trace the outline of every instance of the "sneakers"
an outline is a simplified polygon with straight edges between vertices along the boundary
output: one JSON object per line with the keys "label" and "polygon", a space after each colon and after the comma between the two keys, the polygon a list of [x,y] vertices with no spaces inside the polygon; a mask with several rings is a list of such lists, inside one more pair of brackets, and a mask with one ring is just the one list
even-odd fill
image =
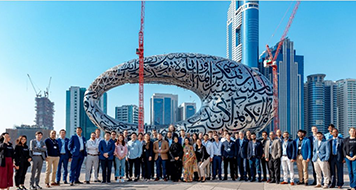
{"label": "sneakers", "polygon": [[122,180],[118,178],[116,181],[118,183],[122,182],[120,181]]}
{"label": "sneakers", "polygon": [[122,178],[121,181],[122,183],[126,181]]}
{"label": "sneakers", "polygon": [[38,185],[35,187],[38,189],[42,189],[42,187]]}
{"label": "sneakers", "polygon": [[30,190],[37,190],[37,188],[36,187],[32,185],[31,187],[30,185]]}

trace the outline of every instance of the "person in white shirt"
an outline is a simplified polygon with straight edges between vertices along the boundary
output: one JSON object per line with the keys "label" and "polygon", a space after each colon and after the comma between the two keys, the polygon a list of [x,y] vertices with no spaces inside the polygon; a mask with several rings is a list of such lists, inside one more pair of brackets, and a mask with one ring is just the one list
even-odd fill
{"label": "person in white shirt", "polygon": [[218,170],[218,174],[219,180],[222,180],[222,175],[221,177],[222,169],[221,165],[222,163],[222,157],[221,148],[222,144],[219,140],[219,138],[217,134],[214,135],[215,142],[212,143],[212,145],[210,157],[210,161],[213,161],[213,180],[215,180],[217,172]]}
{"label": "person in white shirt", "polygon": [[[206,150],[209,155],[209,158],[212,152],[212,143],[209,139],[208,133],[207,135],[206,133],[203,137],[204,140],[202,142],[203,146],[205,146]],[[211,161],[207,166],[206,170],[205,171],[207,177],[210,181],[211,173]]]}
{"label": "person in white shirt", "polygon": [[87,151],[86,168],[85,183],[90,184],[91,172],[93,168],[94,178],[94,182],[100,182],[100,180],[98,180],[99,159],[99,152],[98,148],[99,144],[100,141],[96,139],[96,133],[92,132],[94,133],[91,133],[91,138],[88,140],[86,145]]}

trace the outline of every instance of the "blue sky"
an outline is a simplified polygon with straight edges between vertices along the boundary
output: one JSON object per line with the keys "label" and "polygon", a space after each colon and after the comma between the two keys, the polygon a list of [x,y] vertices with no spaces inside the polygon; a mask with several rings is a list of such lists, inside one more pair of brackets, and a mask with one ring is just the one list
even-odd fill
{"label": "blue sky", "polygon": [[[1,132],[15,124],[33,124],[34,116],[35,94],[25,74],[29,73],[37,87],[44,90],[48,84],[48,78],[53,77],[50,92],[50,99],[55,102],[55,129],[65,128],[65,91],[71,86],[88,87],[95,78],[108,69],[116,65],[138,57],[134,52],[138,44],[138,37],[140,13],[140,2],[0,2],[0,84],[2,88],[0,95],[0,108]],[[356,18],[354,11],[356,2],[302,2],[293,23],[288,36],[293,42],[298,55],[304,55],[304,69],[305,76],[317,73],[326,73],[326,79],[335,80],[346,78],[356,78],[355,70]],[[209,54],[226,57],[226,20],[229,1],[215,2],[149,2],[146,5],[145,36],[145,56],[175,52],[189,52]],[[264,50],[266,43],[273,45],[277,42],[282,34],[294,4],[274,37],[270,39],[286,10],[291,6],[291,2],[275,2],[261,1],[260,6],[260,53]],[[200,101],[194,93],[173,86],[155,85],[145,85],[145,121],[149,122],[149,99],[153,93],[173,93],[179,95],[179,103],[190,101],[195,101],[200,107]],[[114,115],[114,107],[118,105],[138,103],[138,85],[125,85],[109,91],[108,109],[109,115]]]}

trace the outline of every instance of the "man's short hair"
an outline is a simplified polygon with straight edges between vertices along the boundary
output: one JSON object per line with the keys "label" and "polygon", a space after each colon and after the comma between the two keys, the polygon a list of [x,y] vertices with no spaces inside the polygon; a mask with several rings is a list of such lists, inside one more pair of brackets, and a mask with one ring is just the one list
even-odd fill
{"label": "man's short hair", "polygon": [[335,128],[334,124],[329,124],[329,127]]}
{"label": "man's short hair", "polygon": [[113,133],[117,134],[117,132],[115,131],[111,131],[111,133]]}
{"label": "man's short hair", "polygon": [[267,131],[263,131],[262,134],[266,133],[264,134],[268,135]]}
{"label": "man's short hair", "polygon": [[252,135],[256,135],[255,131],[254,133],[253,131],[251,134],[252,137]]}
{"label": "man's short hair", "polygon": [[59,133],[63,131],[66,132],[66,130],[65,129],[61,129],[59,132]]}
{"label": "man's short hair", "polygon": [[97,129],[96,127],[95,132],[97,131],[101,131],[100,132],[102,131],[98,128]]}
{"label": "man's short hair", "polygon": [[288,131],[284,131],[283,134],[286,133],[289,135],[289,132]]}
{"label": "man's short hair", "polygon": [[332,132],[334,130],[336,130],[338,132],[339,132],[337,128],[333,128]]}
{"label": "man's short hair", "polygon": [[104,133],[107,134],[111,135],[111,132],[107,131]]}
{"label": "man's short hair", "polygon": [[213,131],[209,131],[208,133],[213,133]]}
{"label": "man's short hair", "polygon": [[82,130],[82,128],[80,127],[75,128],[78,129]]}
{"label": "man's short hair", "polygon": [[137,133],[136,132],[132,132],[131,135],[135,134],[137,137]]}
{"label": "man's short hair", "polygon": [[321,132],[317,132],[317,134],[323,135],[323,133]]}
{"label": "man's short hair", "polygon": [[40,131],[38,131],[34,134],[36,135],[41,134],[42,135],[44,134]]}
{"label": "man's short hair", "polygon": [[298,134],[300,132],[304,134],[306,134],[306,131],[301,129],[299,131],[298,129]]}

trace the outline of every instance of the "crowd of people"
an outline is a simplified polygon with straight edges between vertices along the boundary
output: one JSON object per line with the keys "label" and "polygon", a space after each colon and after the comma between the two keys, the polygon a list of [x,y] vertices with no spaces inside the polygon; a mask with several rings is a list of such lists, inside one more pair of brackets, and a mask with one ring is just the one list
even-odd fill
{"label": "crowd of people", "polygon": [[[256,134],[251,131],[230,133],[226,131],[210,131],[206,134],[201,133],[195,134],[186,133],[184,130],[176,131],[173,125],[169,126],[167,133],[163,134],[154,130],[145,134],[132,132],[129,137],[128,131],[106,131],[103,139],[99,128],[92,133],[88,141],[82,135],[82,128],[78,127],[75,134],[70,139],[66,138],[66,131],[63,129],[59,131],[59,138],[56,138],[56,131],[52,130],[49,137],[43,141],[41,132],[36,132],[36,138],[29,141],[28,147],[26,136],[20,136],[16,141],[14,148],[8,133],[3,133],[0,138],[0,188],[7,189],[13,186],[13,178],[17,189],[27,189],[24,184],[27,169],[31,166],[30,189],[43,189],[40,185],[40,178],[43,162],[46,162],[46,175],[44,182],[47,188],[54,186],[59,186],[62,182],[71,186],[84,183],[89,184],[93,182],[112,183],[111,172],[115,177],[114,182],[137,181],[141,178],[146,181],[172,180],[174,182],[185,182],[213,180],[254,181],[271,183],[297,185],[314,185],[321,188],[340,188],[344,185],[343,172],[343,164],[347,164],[350,180],[350,189],[355,190],[356,184],[356,130],[352,126],[349,130],[349,137],[344,138],[332,124],[328,128],[329,132],[325,134],[319,133],[317,127],[312,127],[311,135],[306,137],[307,131],[299,130],[296,138],[292,139],[287,131],[283,133],[279,130],[272,132],[262,132],[261,138],[257,139]],[[313,182],[309,184],[308,171],[309,162],[313,169]],[[79,181],[83,162],[85,162],[85,182]],[[295,180],[294,171],[294,162],[298,169],[298,180]],[[68,180],[68,167],[70,162],[69,181]],[[101,170],[101,177],[99,180],[99,166]],[[281,167],[283,174],[281,180]]]}

